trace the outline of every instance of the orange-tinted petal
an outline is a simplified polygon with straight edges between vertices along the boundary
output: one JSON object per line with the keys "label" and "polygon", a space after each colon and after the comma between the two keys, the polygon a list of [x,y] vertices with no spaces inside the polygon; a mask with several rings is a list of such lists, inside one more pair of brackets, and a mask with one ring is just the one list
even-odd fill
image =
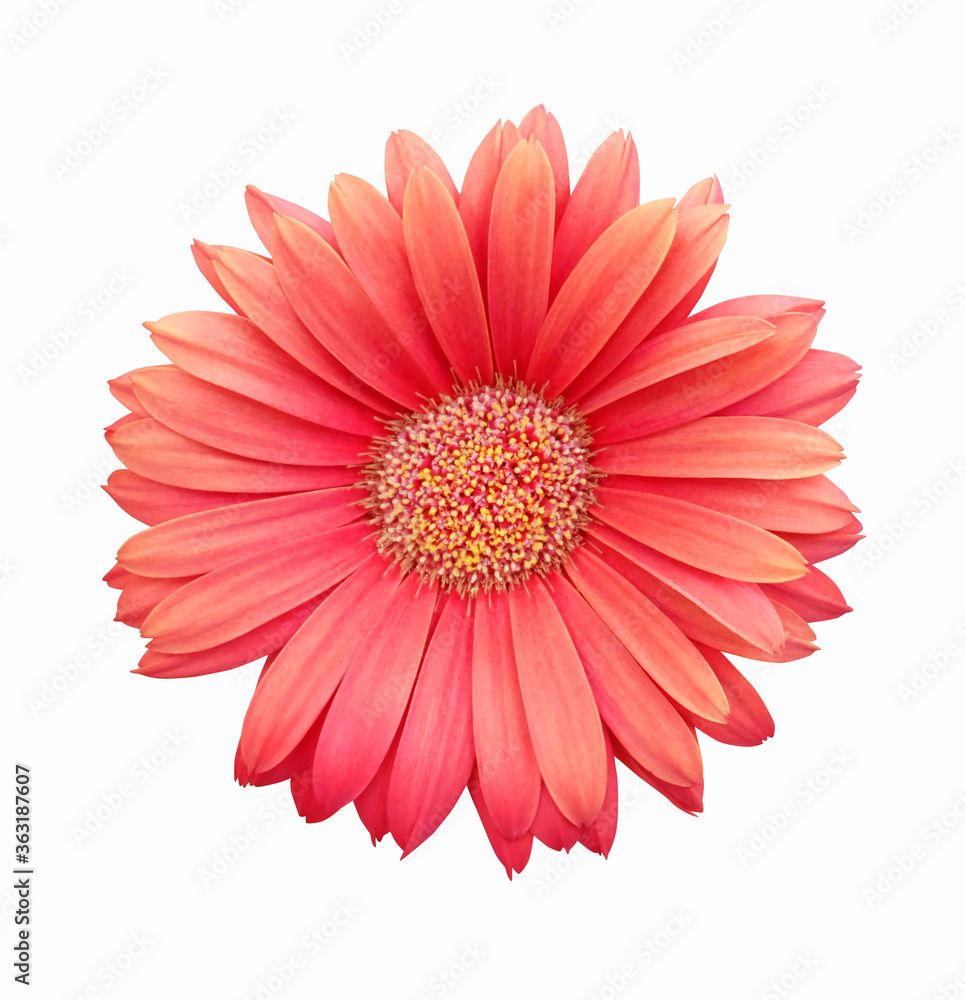
{"label": "orange-tinted petal", "polygon": [[492,355],[485,311],[477,273],[469,243],[454,200],[440,179],[428,168],[413,170],[406,188],[402,213],[406,248],[416,287],[430,324],[441,347],[460,380],[467,382],[476,379],[487,385],[493,378]]}
{"label": "orange-tinted petal", "polygon": [[528,595],[519,586],[507,592],[512,628],[513,645],[526,717],[541,775],[553,799],[565,817],[578,826],[591,822],[601,808],[606,786],[606,758],[600,719],[589,683],[567,627],[540,578],[531,577],[527,583]]}
{"label": "orange-tinted petal", "polygon": [[554,180],[550,161],[541,146],[533,138],[516,146],[500,170],[493,197],[489,238],[488,287],[489,321],[497,370],[507,375],[526,370],[534,340],[547,314],[554,222]]}
{"label": "orange-tinted petal", "polygon": [[632,441],[614,444],[602,451],[595,461],[597,468],[607,472],[654,476],[782,479],[811,477],[838,465],[843,457],[839,444],[829,435],[811,426],[780,418],[710,416]]}
{"label": "orange-tinted petal", "polygon": [[294,203],[261,191],[252,185],[247,185],[245,200],[251,222],[264,246],[272,253],[272,230],[276,215],[282,215],[296,219],[310,228],[337,251],[338,246],[331,223],[312,212]]}
{"label": "orange-tinted petal", "polygon": [[677,217],[670,198],[637,207],[623,215],[602,233],[576,265],[554,300],[536,341],[525,379],[536,386],[548,381],[547,397],[552,397],[563,391],[593,358],[618,327],[658,270],[672,239]]}
{"label": "orange-tinted petal", "polygon": [[402,129],[392,133],[387,141],[385,153],[385,175],[389,201],[400,215],[403,213],[403,203],[404,195],[411,173],[420,167],[427,167],[442,184],[455,201],[459,199],[458,191],[443,161],[427,142],[411,131]]}

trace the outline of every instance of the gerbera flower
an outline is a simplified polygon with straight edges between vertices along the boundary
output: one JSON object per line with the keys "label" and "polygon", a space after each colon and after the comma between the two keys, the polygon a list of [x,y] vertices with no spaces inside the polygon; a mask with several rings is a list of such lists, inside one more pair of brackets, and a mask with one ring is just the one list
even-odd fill
{"label": "gerbera flower", "polygon": [[815,565],[853,545],[859,528],[848,498],[823,475],[842,458],[838,443],[820,428],[854,393],[856,365],[843,356],[811,348],[823,303],[789,296],[749,296],[693,312],[725,241],[727,211],[716,179],[699,182],[682,197],[639,204],[639,164],[631,137],[616,132],[597,149],[571,193],[562,133],[541,106],[515,125],[497,123],[476,151],[459,190],[435,151],[411,132],[392,134],[385,153],[387,198],[360,178],[339,174],[330,187],[327,219],[251,188],[248,213],[269,255],[195,243],[196,263],[233,312],[184,311],[145,325],[170,363],[135,370],[110,383],[128,411],[106,434],[124,469],[112,474],[107,490],[122,508],[150,526],[123,544],[107,582],[121,591],[117,617],[151,638],[137,672],[153,677],[185,677],[225,670],[267,657],[241,731],[236,779],[256,785],[289,780],[298,811],[313,823],[353,802],[375,842],[389,832],[407,855],[438,827],[467,786],[493,849],[510,874],[526,865],[534,835],[553,849],[610,851],[617,819],[617,759],[683,810],[700,811],[703,783],[696,729],[727,744],[754,745],[773,735],[773,723],[761,699],[725,654],[781,663],[813,652],[810,623],[849,611],[836,586]]}

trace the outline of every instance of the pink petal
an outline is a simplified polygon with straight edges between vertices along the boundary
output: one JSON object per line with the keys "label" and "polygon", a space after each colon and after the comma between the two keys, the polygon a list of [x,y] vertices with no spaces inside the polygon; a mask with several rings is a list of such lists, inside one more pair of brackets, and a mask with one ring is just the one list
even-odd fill
{"label": "pink petal", "polygon": [[810,349],[796,365],[780,378],[758,392],[733,404],[721,412],[730,415],[749,414],[767,416],[778,416],[818,425],[833,416],[853,395],[857,385],[857,364],[845,356],[831,352]]}
{"label": "pink petal", "polygon": [[701,760],[696,741],[674,707],[600,617],[566,580],[559,579],[554,587],[553,599],[567,623],[603,721],[648,769],[665,779],[676,783],[688,784],[701,778]]}
{"label": "pink petal", "polygon": [[676,215],[671,198],[636,207],[620,217],[597,239],[575,266],[553,302],[546,319],[538,334],[525,380],[537,386],[548,380],[548,398],[563,391],[596,355],[618,327],[657,272],[670,245],[676,223]]}
{"label": "pink petal", "polygon": [[379,557],[372,557],[338,585],[284,645],[271,671],[257,687],[244,720],[240,744],[242,755],[250,767],[266,769],[275,765],[290,752],[319,715],[335,691],[355,653],[368,639],[369,632],[380,616],[382,608],[398,588],[400,580],[396,571],[386,572],[386,563]]}
{"label": "pink petal", "polygon": [[372,529],[365,521],[320,533],[312,538],[279,543],[267,552],[258,550],[235,562],[219,568],[187,584],[160,603],[148,617],[142,628],[142,634],[154,636],[150,648],[165,652],[193,652],[233,639],[301,604],[337,583],[359,567],[371,555],[371,543],[362,544]]}
{"label": "pink petal", "polygon": [[191,248],[193,256],[198,267],[207,281],[232,310],[239,314],[243,314],[243,311],[227,290],[216,270],[214,263],[217,256],[224,248],[220,246],[212,246],[195,239]]}
{"label": "pink petal", "polygon": [[520,140],[520,134],[512,124],[508,122],[502,126],[498,123],[487,134],[470,161],[458,203],[459,211],[476,266],[480,288],[487,288],[488,245],[492,199],[499,170],[509,153]]}
{"label": "pink petal", "polygon": [[497,370],[507,374],[526,370],[533,342],[547,314],[550,268],[552,256],[554,217],[554,181],[551,164],[541,146],[532,138],[514,148],[501,169],[494,191],[489,239],[488,294],[490,327]]}
{"label": "pink petal", "polygon": [[730,630],[754,645],[771,650],[778,648],[785,640],[780,620],[768,599],[757,585],[715,575],[679,562],[604,525],[591,525],[588,532],[592,537],[629,560],[655,580],[647,593],[670,587]]}
{"label": "pink petal", "polygon": [[269,548],[279,540],[290,541],[311,536],[359,519],[364,511],[358,506],[359,491],[352,487],[339,487],[254,501],[188,514],[134,535],[121,546],[118,557],[124,567],[145,576],[183,576],[200,575],[243,557],[257,547]]}
{"label": "pink petal", "polygon": [[751,317],[725,317],[684,325],[658,337],[650,337],[631,353],[615,375],[585,397],[580,404],[581,412],[591,412],[609,403],[671,377],[732,355],[771,336],[777,330],[773,323]]}
{"label": "pink petal", "polygon": [[535,837],[555,851],[570,851],[579,839],[581,827],[570,822],[563,814],[553,800],[544,784],[541,790],[537,812],[534,818],[531,831]]}
{"label": "pink petal", "polygon": [[543,148],[550,161],[554,177],[555,199],[555,226],[559,225],[570,196],[570,186],[567,154],[561,128],[553,115],[546,112],[542,104],[528,111],[520,123],[519,134],[524,138],[534,137]]}
{"label": "pink petal", "polygon": [[469,242],[453,198],[439,178],[428,168],[414,170],[406,188],[402,215],[406,249],[416,287],[430,324],[441,347],[460,380],[466,383],[476,378],[488,384],[493,376],[491,349],[483,300]]}
{"label": "pink petal", "polygon": [[404,195],[411,174],[420,167],[424,167],[431,171],[452,197],[453,201],[458,202],[459,196],[457,189],[439,154],[423,139],[410,131],[401,129],[391,135],[387,141],[385,153],[385,172],[387,189],[389,200],[398,213],[402,216]]}
{"label": "pink petal", "polygon": [[773,534],[742,520],[679,499],[601,486],[596,491],[598,506],[591,509],[594,516],[632,538],[684,563],[724,577],[750,582],[781,582],[802,576],[806,570],[806,563],[794,547]]}
{"label": "pink petal", "polygon": [[277,651],[292,637],[300,626],[318,605],[320,598],[314,598],[302,604],[234,639],[197,652],[183,654],[158,652],[148,649],[139,661],[139,669],[132,672],[156,678],[172,678],[204,675],[236,668],[252,662]]}
{"label": "pink petal", "polygon": [[682,710],[685,719],[715,740],[729,745],[746,746],[757,746],[775,734],[774,722],[758,693],[725,656],[715,649],[698,645],[698,648],[707,659],[727,694],[732,711],[725,725],[709,722]]}
{"label": "pink petal", "polygon": [[845,494],[824,475],[785,480],[651,477],[646,476],[616,475],[607,478],[607,484],[621,489],[634,490],[674,497],[710,508],[770,530],[783,531],[818,532],[839,530],[849,523],[853,506]]}
{"label": "pink petal", "polygon": [[589,683],[567,627],[543,582],[534,576],[527,581],[528,594],[518,587],[507,592],[519,682],[528,725],[543,781],[565,817],[578,826],[590,823],[601,808],[606,786],[606,758],[600,719]]}
{"label": "pink petal", "polygon": [[608,761],[607,784],[603,806],[591,824],[584,826],[580,833],[579,841],[590,850],[607,858],[612,847],[616,834],[618,814],[618,782],[615,759],[609,734],[606,728],[603,729]]}
{"label": "pink petal", "polygon": [[592,154],[567,203],[558,225],[553,253],[551,297],[555,297],[580,260],[602,233],[615,221],[639,204],[639,162],[634,141],[620,130],[606,138]]}
{"label": "pink petal", "polygon": [[839,588],[827,575],[815,567],[811,567],[802,579],[765,587],[765,592],[798,614],[807,622],[823,621],[837,618],[853,609],[845,601]]}
{"label": "pink petal", "polygon": [[276,215],[283,215],[295,219],[309,227],[337,251],[338,247],[332,225],[324,219],[294,203],[261,191],[252,185],[248,185],[245,197],[247,209],[253,226],[266,249],[272,254],[272,229]]}
{"label": "pink petal", "polygon": [[363,791],[358,794],[354,800],[357,813],[371,836],[373,845],[377,844],[390,830],[388,816],[388,795],[391,776],[399,743],[404,725],[404,720],[375,775]]}
{"label": "pink petal", "polygon": [[249,500],[265,498],[264,494],[239,493],[235,494],[181,488],[151,481],[124,468],[111,472],[106,485],[102,487],[121,509],[144,523],[151,525],[206,510],[243,503]]}
{"label": "pink petal", "polygon": [[475,774],[471,777],[468,787],[478,814],[494,852],[507,871],[507,875],[512,878],[513,872],[521,872],[528,862],[531,853],[533,837],[528,831],[517,838],[507,838],[498,828],[490,814],[478,780]]}
{"label": "pink petal", "polygon": [[710,204],[724,204],[724,198],[718,178],[714,175],[696,183],[688,190],[678,203],[678,209],[681,211]]}
{"label": "pink petal", "polygon": [[375,390],[409,408],[418,407],[420,400],[419,392],[432,394],[434,387],[413,364],[399,335],[390,329],[340,256],[306,226],[282,216],[276,216],[274,240],[276,269],[286,296],[302,320],[321,343],[347,368]]}
{"label": "pink petal", "polygon": [[270,463],[229,454],[202,444],[170,430],[149,417],[127,425],[108,437],[108,442],[121,462],[140,476],[173,486],[230,493],[241,492],[267,494],[319,489],[353,483],[358,479],[358,470],[344,467],[311,467]]}
{"label": "pink petal", "polygon": [[429,644],[413,693],[392,772],[388,795],[388,817],[393,838],[409,853],[430,836],[456,804],[469,779],[475,760],[472,719],[473,621],[467,601],[450,594]]}
{"label": "pink petal", "polygon": [[615,757],[623,763],[635,774],[655,789],[681,810],[693,815],[702,811],[703,781],[686,786],[678,786],[656,777],[639,764],[627,750],[614,737],[613,746]]}
{"label": "pink petal", "polygon": [[366,640],[351,661],[334,698],[320,735],[313,767],[314,792],[322,808],[332,814],[357,796],[375,776],[399,727],[422,657],[436,600],[436,589],[424,588],[418,574],[406,576],[391,598],[382,604],[382,613]]}
{"label": "pink petal", "polygon": [[[807,313],[786,313],[772,318],[776,328],[771,336],[724,358],[699,365],[619,399],[598,410],[596,416],[605,429],[596,437],[599,444],[631,439],[685,423],[713,413],[775,381],[792,368],[806,353],[816,331],[816,324]],[[674,336],[672,331],[664,336]]]}
{"label": "pink petal", "polygon": [[430,328],[415,285],[407,256],[402,220],[387,200],[373,187],[362,180],[347,174],[339,174],[330,187],[329,208],[339,239],[342,252],[353,273],[383,318],[399,337],[413,361],[440,392],[450,390],[453,381],[449,364]]}
{"label": "pink petal", "polygon": [[673,699],[704,717],[725,721],[728,709],[725,695],[712,671],[682,632],[622,574],[584,548],[575,550],[566,566],[566,573],[576,588],[658,686]]}
{"label": "pink petal", "polygon": [[[326,427],[295,417],[234,392],[218,387],[170,366],[158,366],[139,370],[131,378],[139,400],[150,415],[171,429],[196,441],[237,455],[291,465],[364,465],[368,460],[369,438]],[[378,429],[372,421],[371,434]]]}
{"label": "pink petal", "polygon": [[396,407],[340,363],[317,339],[301,320],[283,292],[274,265],[258,255],[232,248],[223,248],[214,265],[216,272],[242,307],[246,316],[278,347],[323,381],[323,393],[317,404],[320,412],[340,415],[343,422],[330,424],[359,434],[366,421],[371,422],[370,409],[382,414],[392,414]]}
{"label": "pink petal", "polygon": [[840,446],[829,434],[807,425],[781,418],[710,416],[635,440],[611,445],[594,460],[600,471],[639,475],[664,476],[783,479],[814,476],[836,466],[843,457]]}
{"label": "pink petal", "polygon": [[181,369],[198,378],[312,422],[329,419],[332,426],[349,427],[348,421],[365,417],[365,411],[305,368],[272,342],[262,331],[247,319],[220,313],[195,311],[169,315],[156,322],[143,324],[152,332],[152,339],[162,352]]}
{"label": "pink petal", "polygon": [[673,240],[659,270],[620,326],[571,386],[570,393],[574,401],[599,384],[604,387],[607,376],[621,377],[619,367],[622,361],[651,334],[687,293],[694,283],[712,267],[725,243],[728,219],[725,208],[719,204],[679,211]]}
{"label": "pink petal", "polygon": [[479,783],[493,822],[506,838],[514,840],[529,830],[538,802],[541,778],[526,718],[512,641],[512,629],[507,594],[493,591],[488,600],[475,600],[472,690],[472,710],[474,741]]}
{"label": "pink petal", "polygon": [[810,564],[814,564],[834,557],[850,549],[865,535],[853,533],[860,530],[861,526],[857,519],[852,519],[854,525],[849,525],[845,530],[815,534],[805,534],[786,532],[781,532],[781,537],[797,548]]}

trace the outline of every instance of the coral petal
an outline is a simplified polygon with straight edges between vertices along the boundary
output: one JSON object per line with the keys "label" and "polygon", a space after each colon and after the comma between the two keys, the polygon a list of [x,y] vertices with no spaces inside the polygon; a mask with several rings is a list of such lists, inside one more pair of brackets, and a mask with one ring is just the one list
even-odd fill
{"label": "coral petal", "polygon": [[448,171],[439,155],[422,138],[408,130],[401,129],[396,133],[392,133],[387,141],[385,153],[385,175],[389,201],[399,214],[402,215],[404,194],[411,173],[420,167],[426,167],[437,177],[454,201],[458,201],[458,191]]}
{"label": "coral petal", "polygon": [[333,813],[357,796],[375,776],[399,727],[424,651],[436,598],[435,589],[422,588],[418,574],[410,574],[381,606],[382,612],[366,641],[355,654],[334,697],[319,738],[312,772],[315,795],[323,809]]}
{"label": "coral petal", "polygon": [[487,385],[493,378],[492,355],[484,305],[477,272],[468,239],[454,200],[440,179],[428,168],[413,170],[406,187],[402,214],[406,249],[416,287],[430,324],[441,347],[460,380],[467,382],[476,379]]}
{"label": "coral petal", "polygon": [[472,709],[474,742],[480,790],[487,804],[488,815],[504,837],[514,841],[529,829],[537,808],[541,782],[539,769],[526,719],[512,643],[510,615],[507,594],[493,591],[489,599],[475,601],[472,688]]}

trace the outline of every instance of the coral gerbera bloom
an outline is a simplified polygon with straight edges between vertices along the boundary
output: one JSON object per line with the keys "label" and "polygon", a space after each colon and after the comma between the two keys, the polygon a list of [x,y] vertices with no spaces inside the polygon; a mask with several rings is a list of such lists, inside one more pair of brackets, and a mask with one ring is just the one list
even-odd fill
{"label": "coral gerbera bloom", "polygon": [[599,146],[571,193],[562,133],[541,106],[515,125],[497,123],[474,155],[460,190],[430,146],[409,132],[393,133],[386,148],[386,197],[360,178],[340,174],[329,188],[329,220],[250,188],[248,210],[268,254],[196,243],[196,262],[233,312],[181,312],[146,325],[170,364],[137,369],[110,383],[129,413],[108,428],[108,440],[126,468],[112,474],[107,490],[122,508],[150,526],[124,543],[107,581],[121,591],[117,617],[151,638],[138,672],[164,678],[203,675],[268,657],[242,727],[235,772],[241,783],[290,782],[299,813],[313,823],[353,802],[375,841],[389,833],[408,854],[438,827],[467,786],[493,848],[510,874],[526,865],[534,836],[552,848],[609,851],[616,829],[617,759],[683,810],[700,811],[703,783],[696,729],[721,742],[753,746],[773,734],[773,722],[758,695],[725,654],[781,663],[813,652],[811,623],[849,611],[836,586],[816,566],[859,538],[851,502],[823,475],[842,458],[839,445],[820,428],[854,393],[856,365],[843,356],[811,348],[823,303],[789,296],[750,296],[692,313],[724,243],[728,215],[716,179],[699,182],[682,197],[641,203],[634,142],[620,131]]}

